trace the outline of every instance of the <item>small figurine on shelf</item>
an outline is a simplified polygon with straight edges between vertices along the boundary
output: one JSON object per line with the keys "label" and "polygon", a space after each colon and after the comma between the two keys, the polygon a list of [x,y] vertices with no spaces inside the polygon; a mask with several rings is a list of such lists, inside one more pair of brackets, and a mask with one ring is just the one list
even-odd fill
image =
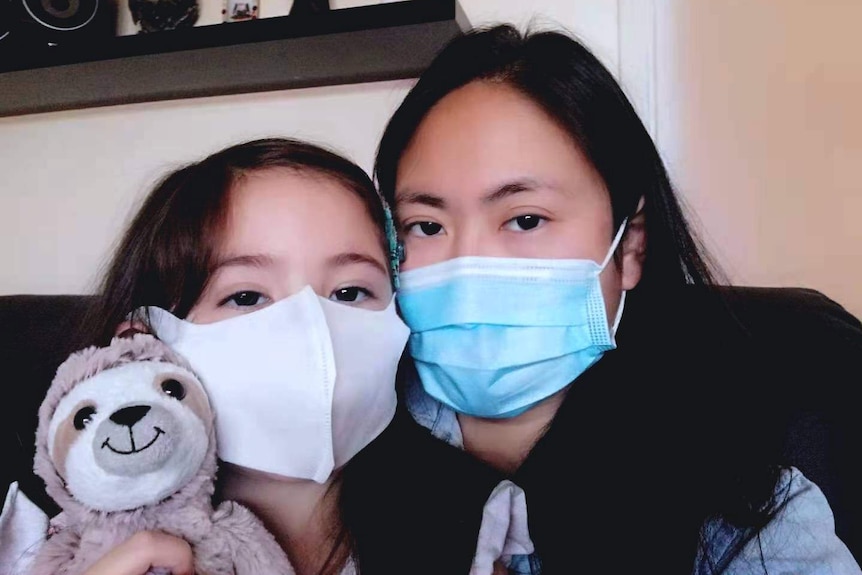
{"label": "small figurine on shelf", "polygon": [[299,15],[316,14],[330,11],[329,0],[294,0],[289,15]]}
{"label": "small figurine on shelf", "polygon": [[199,14],[198,0],[128,0],[129,7],[133,21],[139,27],[139,33],[145,33],[191,27],[197,22]]}
{"label": "small figurine on shelf", "polygon": [[225,0],[222,12],[224,22],[233,22],[257,19],[259,16],[259,9],[258,0]]}

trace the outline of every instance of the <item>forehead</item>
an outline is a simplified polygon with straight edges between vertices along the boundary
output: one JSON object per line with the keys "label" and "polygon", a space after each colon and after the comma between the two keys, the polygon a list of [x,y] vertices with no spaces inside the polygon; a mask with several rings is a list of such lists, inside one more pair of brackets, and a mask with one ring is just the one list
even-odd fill
{"label": "forehead", "polygon": [[352,246],[359,247],[379,244],[380,232],[365,203],[358,193],[333,178],[313,172],[304,172],[283,168],[275,168],[245,175],[234,185],[229,196],[225,225],[217,251],[250,253],[269,252],[321,245],[336,247]]}
{"label": "forehead", "polygon": [[424,118],[401,159],[398,169],[398,190],[402,190],[404,186],[450,190],[465,188],[486,188],[502,180],[533,178],[561,186],[574,180],[594,180],[599,177],[572,137],[561,125],[533,100],[506,84],[486,81],[476,81],[457,89],[440,100]]}

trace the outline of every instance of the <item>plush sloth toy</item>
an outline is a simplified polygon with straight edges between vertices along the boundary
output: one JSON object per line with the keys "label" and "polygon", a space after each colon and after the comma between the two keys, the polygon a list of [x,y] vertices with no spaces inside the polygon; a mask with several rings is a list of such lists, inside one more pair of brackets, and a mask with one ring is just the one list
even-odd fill
{"label": "plush sloth toy", "polygon": [[48,493],[63,509],[53,523],[52,531],[31,562],[31,575],[73,575],[82,573],[109,550],[139,530],[159,530],[184,538],[193,548],[196,575],[232,575],[293,574],[293,570],[280,546],[251,510],[228,500],[214,508],[212,500],[217,463],[214,416],[204,389],[186,362],[153,336],[138,333],[130,338],[115,338],[108,347],[90,347],[72,354],[59,368],[39,411],[34,470],[45,482]]}

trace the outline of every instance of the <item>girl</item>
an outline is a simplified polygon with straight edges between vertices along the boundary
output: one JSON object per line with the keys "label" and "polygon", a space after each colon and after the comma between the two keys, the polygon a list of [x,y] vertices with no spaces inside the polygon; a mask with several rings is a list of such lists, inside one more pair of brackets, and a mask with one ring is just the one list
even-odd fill
{"label": "girl", "polygon": [[[395,312],[392,285],[397,269],[386,235],[387,214],[369,178],[356,164],[317,146],[287,139],[266,139],[236,145],[169,174],[148,196],[120,242],[87,325],[92,331],[81,344],[107,343],[113,335],[134,330],[150,330],[183,355],[200,375],[216,412],[220,464],[218,497],[238,501],[256,512],[284,548],[297,574],[392,573],[491,573],[495,562],[506,563],[513,549],[532,549],[525,525],[523,494],[510,482],[433,438],[398,407],[394,376],[409,332]],[[128,540],[92,566],[89,574],[140,575],[155,567],[188,574],[193,551],[182,541],[163,533],[143,533]]]}
{"label": "girl", "polygon": [[779,446],[766,418],[773,396],[758,393],[775,377],[776,364],[764,363],[716,293],[712,267],[686,222],[653,142],[613,77],[585,47],[563,33],[549,32],[523,35],[507,24],[466,34],[442,51],[413,87],[387,125],[378,150],[375,173],[384,197],[395,209],[406,253],[397,301],[412,332],[410,350],[417,368],[409,402],[413,416],[436,435],[499,469],[526,490],[535,553],[519,564],[525,573],[735,573],[788,572],[859,573],[858,565],[834,532],[831,511],[822,493],[796,469],[780,467]]}

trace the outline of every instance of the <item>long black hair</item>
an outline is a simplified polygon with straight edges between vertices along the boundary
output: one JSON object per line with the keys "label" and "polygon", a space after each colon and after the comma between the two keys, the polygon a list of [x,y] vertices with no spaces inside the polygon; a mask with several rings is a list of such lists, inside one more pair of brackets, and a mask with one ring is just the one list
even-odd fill
{"label": "long black hair", "polygon": [[395,194],[398,163],[423,119],[437,102],[456,89],[474,81],[501,83],[520,92],[536,103],[567,131],[602,178],[610,194],[615,229],[634,215],[640,199],[644,198],[647,244],[643,275],[638,287],[643,291],[660,289],[679,284],[712,285],[720,273],[687,221],[656,147],[636,112],[612,75],[586,47],[565,34],[549,31],[523,35],[509,24],[489,28],[477,28],[451,42],[425,71],[390,119],[379,144],[375,165],[375,176],[381,193],[396,210]]}
{"label": "long black hair", "polygon": [[[617,81],[588,49],[569,34],[557,31],[522,32],[506,24],[470,30],[444,48],[411,89],[387,125],[377,151],[375,175],[380,191],[397,212],[396,181],[400,159],[429,111],[448,94],[472,82],[497,83],[513,89],[535,102],[570,135],[608,187],[615,227],[635,215],[642,197],[647,244],[641,280],[629,295],[619,347],[576,381],[552,422],[514,477],[528,492],[530,529],[547,573],[589,570],[690,572],[698,555],[702,564],[719,572],[748,539],[729,540],[717,557],[713,533],[700,530],[708,520],[727,521],[751,538],[757,534],[776,509],[773,493],[779,473],[772,442],[756,440],[760,401],[744,394],[743,377],[700,364],[701,352],[690,333],[709,323],[693,310],[716,312],[713,319],[731,334],[739,328],[720,293],[725,278],[689,223],[654,143]],[[670,382],[641,381],[643,374],[659,374],[668,369],[681,376]],[[710,304],[686,307],[683,294],[702,293]],[[747,347],[727,345],[727,354],[746,353]],[[662,513],[673,527],[664,529]]]}

